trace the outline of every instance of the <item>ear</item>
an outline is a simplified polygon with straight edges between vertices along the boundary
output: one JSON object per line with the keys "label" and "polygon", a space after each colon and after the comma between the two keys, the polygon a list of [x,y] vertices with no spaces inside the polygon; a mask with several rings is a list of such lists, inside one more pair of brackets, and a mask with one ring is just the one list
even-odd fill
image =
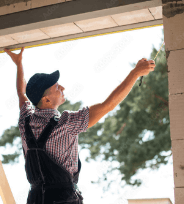
{"label": "ear", "polygon": [[47,97],[49,96],[45,96],[41,98],[41,101],[42,103],[46,102],[50,102],[49,98]]}

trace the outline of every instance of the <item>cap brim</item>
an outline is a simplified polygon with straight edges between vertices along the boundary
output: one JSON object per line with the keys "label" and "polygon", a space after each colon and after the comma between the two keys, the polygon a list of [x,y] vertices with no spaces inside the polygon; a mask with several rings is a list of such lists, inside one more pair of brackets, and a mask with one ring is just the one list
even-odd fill
{"label": "cap brim", "polygon": [[54,85],[58,80],[60,76],[59,70],[56,70],[56,71],[50,74],[49,77],[50,82]]}

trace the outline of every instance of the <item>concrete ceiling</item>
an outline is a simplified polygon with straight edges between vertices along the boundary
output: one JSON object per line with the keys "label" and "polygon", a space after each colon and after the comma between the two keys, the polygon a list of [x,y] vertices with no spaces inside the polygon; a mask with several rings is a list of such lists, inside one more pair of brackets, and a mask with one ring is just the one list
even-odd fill
{"label": "concrete ceiling", "polygon": [[10,49],[43,44],[49,44],[49,43],[95,35],[126,30],[130,29],[163,24],[162,13],[162,1],[160,0],[141,1],[135,0],[100,0],[85,0],[75,1],[53,0],[25,0],[9,0],[9,5],[7,0],[6,4],[1,2],[0,7],[0,52],[6,47]]}

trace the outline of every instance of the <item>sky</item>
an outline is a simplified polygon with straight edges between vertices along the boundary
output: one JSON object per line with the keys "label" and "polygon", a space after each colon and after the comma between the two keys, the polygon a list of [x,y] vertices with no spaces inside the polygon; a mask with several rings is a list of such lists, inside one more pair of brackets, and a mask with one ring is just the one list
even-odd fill
{"label": "sky", "polygon": [[[24,49],[22,61],[26,83],[36,73],[51,73],[57,70],[61,71],[58,83],[65,87],[64,95],[72,104],[81,101],[83,107],[94,105],[103,102],[122,81],[127,77],[130,72],[134,68],[131,64],[136,63],[143,58],[150,60],[150,55],[154,46],[158,51],[163,42],[160,40],[164,38],[162,32],[163,26],[158,26],[147,28],[131,31],[121,32],[75,40],[31,48]],[[137,199],[170,198],[173,204],[174,204],[173,160],[171,156],[167,165],[161,165],[160,170],[152,170],[148,169],[140,170],[131,179],[141,179],[144,183],[139,187],[131,187],[126,185],[123,189],[119,186],[121,181],[124,186],[125,182],[121,180],[121,175],[117,171],[108,177],[108,181],[113,181],[111,187],[107,192],[103,192],[103,188],[108,184],[105,181],[100,184],[94,184],[90,181],[97,181],[103,174],[107,170],[109,165],[118,166],[118,162],[109,163],[101,160],[86,162],[85,158],[90,155],[88,149],[81,150],[79,145],[80,159],[82,163],[82,167],[79,178],[78,186],[83,195],[85,204],[101,203],[112,204],[128,204],[128,199]],[[11,59],[6,53],[0,53],[0,85],[1,89],[0,112],[0,138],[4,131],[12,126],[17,126],[19,117],[19,101],[16,88],[17,67]],[[22,151],[18,164],[2,164],[14,198],[17,204],[25,204],[26,202],[30,186],[26,176],[25,167],[25,162]],[[12,154],[17,150],[8,145],[5,147],[0,147],[0,160],[2,160],[2,154]],[[143,140],[147,141],[152,132],[147,131]],[[15,146],[22,140],[18,137],[13,145]],[[98,122],[104,122],[106,115]],[[118,105],[110,114],[119,109]],[[172,152],[163,152],[164,155],[168,155]],[[21,50],[14,51],[17,55]],[[0,204],[2,204],[1,196],[0,198]]]}

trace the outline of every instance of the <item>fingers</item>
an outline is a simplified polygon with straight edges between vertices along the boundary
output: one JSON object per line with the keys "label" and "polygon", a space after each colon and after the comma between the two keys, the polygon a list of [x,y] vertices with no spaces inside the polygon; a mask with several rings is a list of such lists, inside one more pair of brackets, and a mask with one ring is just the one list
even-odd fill
{"label": "fingers", "polygon": [[156,65],[155,66],[155,61],[153,60],[148,60],[147,62],[147,58],[142,58],[140,61],[145,64],[143,65],[149,68],[153,70],[151,71],[154,71],[154,69]]}
{"label": "fingers", "polygon": [[142,60],[138,60],[141,61],[147,61],[147,59],[145,58],[140,59]]}
{"label": "fingers", "polygon": [[8,52],[10,51],[6,48],[4,48],[5,53],[6,52]]}
{"label": "fingers", "polygon": [[[7,53],[11,54],[12,53],[9,49],[5,48],[4,47],[4,51]],[[25,47],[22,47],[21,49],[21,53],[24,51]]]}
{"label": "fingers", "polygon": [[153,60],[146,61],[148,60],[146,58],[142,58],[141,62],[142,61],[145,61],[149,63],[150,64],[154,65],[153,64],[155,65],[155,61]]}
{"label": "fingers", "polygon": [[6,48],[3,49],[6,50],[8,52],[10,52],[10,50]]}
{"label": "fingers", "polygon": [[13,53],[8,49],[6,48],[4,50],[8,55],[9,53],[9,55]]}
{"label": "fingers", "polygon": [[154,60],[149,60],[150,64],[150,66],[149,64],[150,68],[152,68],[154,72],[154,68],[156,67]]}
{"label": "fingers", "polygon": [[[154,60],[148,60],[148,62],[152,63],[156,63],[155,62]],[[141,60],[147,61],[147,58],[142,58]]]}
{"label": "fingers", "polygon": [[3,50],[9,55],[11,55],[11,52],[6,48]]}
{"label": "fingers", "polygon": [[22,47],[21,50],[21,54],[23,52],[25,47]]}
{"label": "fingers", "polygon": [[149,60],[149,62],[155,64],[155,61],[153,60]]}
{"label": "fingers", "polygon": [[[139,61],[147,61],[147,60],[147,58],[143,58]],[[150,60],[148,62],[156,63],[155,62],[154,60]]]}

